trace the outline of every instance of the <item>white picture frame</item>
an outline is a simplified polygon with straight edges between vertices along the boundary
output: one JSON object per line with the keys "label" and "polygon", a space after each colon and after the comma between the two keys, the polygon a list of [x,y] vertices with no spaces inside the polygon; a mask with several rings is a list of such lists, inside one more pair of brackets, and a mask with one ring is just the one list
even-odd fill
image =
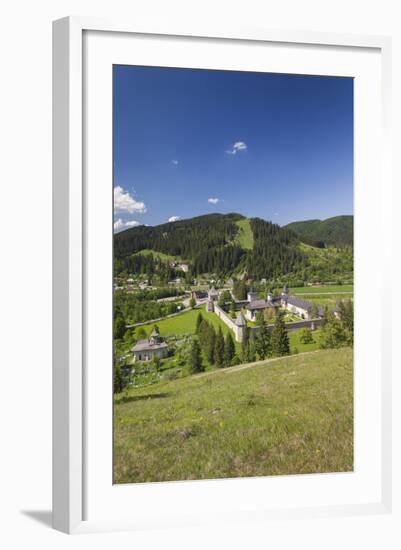
{"label": "white picture frame", "polygon": [[[90,426],[86,412],[85,396],[87,389],[86,357],[87,335],[84,306],[87,283],[85,276],[89,240],[86,236],[89,222],[85,217],[85,192],[84,185],[86,148],[83,134],[85,113],[83,60],[85,53],[84,33],[109,33],[109,40],[113,40],[112,36],[145,36],[150,40],[162,37],[178,37],[182,40],[194,40],[212,43],[217,40],[232,43],[272,43],[290,45],[295,48],[331,47],[351,52],[360,49],[375,51],[380,58],[381,70],[381,90],[380,137],[380,170],[381,188],[386,205],[391,199],[391,177],[389,135],[390,115],[391,41],[388,37],[365,36],[256,29],[221,29],[188,27],[155,24],[153,29],[125,22],[115,22],[83,17],[69,17],[54,22],[53,43],[53,333],[53,524],[55,528],[68,533],[120,529],[136,529],[152,523],[159,525],[191,525],[195,519],[172,514],[164,519],[153,519],[150,514],[140,517],[110,517],[100,514],[95,518],[86,518],[88,464],[84,458]],[[391,365],[389,333],[381,331],[380,350],[376,373],[380,381],[376,389],[381,410],[379,435],[380,441],[380,498],[361,502],[355,501],[314,506],[299,503],[294,507],[279,506],[268,511],[256,504],[248,514],[248,519],[262,520],[277,517],[311,517],[315,515],[342,515],[389,512],[391,508]],[[175,491],[185,491],[185,498],[191,498],[191,491],[211,491],[216,495],[234,490],[225,482],[179,483],[160,484],[166,499]],[[384,270],[378,283],[381,293],[390,286],[390,270]],[[380,212],[382,232],[388,231],[390,222],[383,204]],[[391,250],[384,247],[380,254],[384,267],[389,265]],[[149,485],[141,485],[140,495],[145,498]],[[248,491],[253,492],[255,485],[249,485]]]}

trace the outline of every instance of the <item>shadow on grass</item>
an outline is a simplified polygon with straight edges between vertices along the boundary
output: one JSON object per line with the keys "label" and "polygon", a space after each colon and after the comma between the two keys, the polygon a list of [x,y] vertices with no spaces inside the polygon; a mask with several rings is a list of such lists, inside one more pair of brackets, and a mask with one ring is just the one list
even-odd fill
{"label": "shadow on grass", "polygon": [[145,400],[159,399],[168,397],[172,394],[168,392],[163,392],[161,393],[156,393],[134,396],[136,395],[128,396],[123,396],[117,399],[116,398],[116,403],[120,404],[123,403],[128,403]]}

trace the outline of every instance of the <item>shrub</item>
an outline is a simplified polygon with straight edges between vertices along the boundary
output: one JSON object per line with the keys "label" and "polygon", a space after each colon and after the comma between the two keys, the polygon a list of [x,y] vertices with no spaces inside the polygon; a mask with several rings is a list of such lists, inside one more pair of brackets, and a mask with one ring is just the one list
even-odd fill
{"label": "shrub", "polygon": [[310,328],[304,327],[306,328],[301,329],[300,334],[300,342],[303,344],[309,344],[314,342],[314,340],[312,332]]}

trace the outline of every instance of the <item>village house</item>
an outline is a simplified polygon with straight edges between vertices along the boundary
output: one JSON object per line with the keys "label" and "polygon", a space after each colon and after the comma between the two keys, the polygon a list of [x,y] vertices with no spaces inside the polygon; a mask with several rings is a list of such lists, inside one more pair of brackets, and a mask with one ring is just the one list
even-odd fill
{"label": "village house", "polygon": [[168,353],[168,347],[164,340],[155,329],[153,329],[149,338],[147,339],[139,340],[136,344],[132,349],[134,356],[135,361],[148,361],[153,359],[153,357],[158,357],[161,359],[167,357]]}

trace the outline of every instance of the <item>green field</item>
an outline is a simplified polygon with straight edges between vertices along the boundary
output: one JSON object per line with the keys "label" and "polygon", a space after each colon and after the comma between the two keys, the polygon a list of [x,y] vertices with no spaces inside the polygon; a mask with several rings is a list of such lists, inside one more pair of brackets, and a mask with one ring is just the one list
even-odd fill
{"label": "green field", "polygon": [[[157,322],[161,336],[166,337],[174,335],[195,334],[196,320],[199,312],[201,312],[203,317],[214,325],[215,329],[221,326],[224,334],[230,329],[213,313],[209,313],[205,311],[205,306],[203,305],[196,308],[185,312],[179,315],[173,317],[167,318]],[[155,323],[153,323],[141,326],[145,331],[149,335]]]}
{"label": "green field", "polygon": [[253,249],[254,240],[253,237],[253,233],[251,228],[249,219],[242,219],[237,221],[236,220],[236,224],[239,228],[238,234],[236,235],[235,242],[245,250],[249,250]]}
{"label": "green field", "polygon": [[114,417],[114,482],[122,483],[267,475],[352,471],[353,467],[353,386],[352,349],[319,351],[271,360],[248,366],[233,367],[138,389],[131,388],[115,396]]}
{"label": "green field", "polygon": [[327,293],[342,294],[353,294],[353,285],[343,285],[333,285],[311,286],[306,286],[302,287],[290,288],[290,294],[297,295],[325,294]]}
{"label": "green field", "polygon": [[326,286],[314,287],[306,287],[290,288],[290,294],[296,295],[305,300],[323,306],[327,306],[333,309],[340,300],[349,299],[353,299],[353,285],[324,285]]}

